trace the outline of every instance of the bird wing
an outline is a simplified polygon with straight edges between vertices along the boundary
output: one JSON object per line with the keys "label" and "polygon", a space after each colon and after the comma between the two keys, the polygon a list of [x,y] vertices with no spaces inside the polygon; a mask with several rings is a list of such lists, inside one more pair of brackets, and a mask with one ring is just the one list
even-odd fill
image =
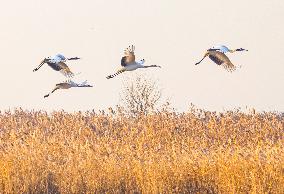
{"label": "bird wing", "polygon": [[124,54],[126,55],[123,57],[122,57],[121,61],[121,65],[124,66],[126,66],[134,62],[135,62],[135,57],[134,52],[129,52]]}
{"label": "bird wing", "polygon": [[124,55],[121,60],[121,64],[122,66],[126,66],[134,62],[135,62],[135,56],[134,52],[135,48],[132,44],[132,46],[130,46],[124,50]]}
{"label": "bird wing", "polygon": [[72,85],[68,82],[64,82],[56,84],[56,87],[59,89],[69,89],[71,86]]}
{"label": "bird wing", "polygon": [[227,62],[223,63],[222,65],[227,71],[231,72],[236,70],[236,66],[234,65],[230,62],[229,63]]}
{"label": "bird wing", "polygon": [[126,66],[127,66],[126,60],[126,56],[123,56],[121,59],[121,66],[125,67]]}
{"label": "bird wing", "polygon": [[210,59],[218,65],[220,65],[225,61],[221,60],[223,59],[215,55],[210,54],[209,57]]}
{"label": "bird wing", "polygon": [[73,77],[74,75],[74,74],[64,62],[60,62],[56,64],[61,68],[60,72],[65,76],[68,77]]}
{"label": "bird wing", "polygon": [[218,51],[213,51],[209,54],[209,58],[214,62],[219,65],[221,65],[228,71],[232,71],[236,70],[236,66],[232,64],[232,63],[228,57],[223,53]]}
{"label": "bird wing", "polygon": [[62,61],[65,61],[66,60],[65,56],[64,56],[61,54],[57,54],[56,53],[55,58],[57,58]]}

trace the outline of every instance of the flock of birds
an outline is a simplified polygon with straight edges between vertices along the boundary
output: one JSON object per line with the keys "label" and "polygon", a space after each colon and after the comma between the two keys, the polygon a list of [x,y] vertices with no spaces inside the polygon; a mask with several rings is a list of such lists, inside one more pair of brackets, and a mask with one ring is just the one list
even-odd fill
{"label": "flock of birds", "polygon": [[[68,89],[72,87],[94,87],[88,84],[87,81],[80,83],[71,80],[75,75],[66,64],[66,61],[75,60],[81,59],[77,57],[69,58],[64,57],[62,54],[57,54],[57,55],[43,59],[39,66],[33,70],[34,72],[39,70],[45,63],[53,69],[53,70],[61,72],[64,76],[68,78],[67,81],[56,84],[54,89],[51,92],[44,96],[45,99],[47,97],[58,89]],[[203,61],[207,56],[214,62],[218,65],[223,66],[227,71],[231,72],[237,69],[236,67],[224,53],[230,52],[228,53],[233,53],[237,51],[249,51],[242,48],[232,50],[227,47],[223,45],[219,45],[208,49],[205,54],[203,58],[198,62],[194,65],[197,65]],[[135,56],[134,52],[136,48],[132,45],[124,50],[124,55],[121,59],[121,68],[117,72],[106,77],[108,79],[113,78],[118,75],[126,71],[133,71],[137,69],[142,68],[156,67],[161,68],[161,66],[155,65],[144,65],[145,61],[144,59],[137,61],[135,60]]]}

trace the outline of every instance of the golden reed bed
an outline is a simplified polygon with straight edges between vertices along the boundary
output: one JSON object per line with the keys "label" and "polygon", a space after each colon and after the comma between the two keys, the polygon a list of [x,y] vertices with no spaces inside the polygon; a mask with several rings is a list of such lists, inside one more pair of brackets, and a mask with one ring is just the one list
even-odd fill
{"label": "golden reed bed", "polygon": [[163,112],[148,116],[142,116],[138,119],[129,119],[122,115],[88,112],[80,112],[72,114],[64,112],[55,112],[51,114],[44,112],[31,112],[18,109],[12,112],[0,112],[0,193],[284,193],[284,118],[275,113],[258,113],[249,115],[235,111],[228,112],[221,114],[197,110],[181,114],[170,112]]}

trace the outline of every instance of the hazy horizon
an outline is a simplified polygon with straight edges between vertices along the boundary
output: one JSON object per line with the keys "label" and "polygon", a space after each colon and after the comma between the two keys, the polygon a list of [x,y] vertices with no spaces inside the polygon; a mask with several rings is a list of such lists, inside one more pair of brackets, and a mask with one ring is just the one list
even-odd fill
{"label": "hazy horizon", "polygon": [[[142,2],[133,0],[105,1],[88,0],[82,1],[53,0],[47,1],[30,0],[24,1],[12,1],[4,2],[0,9],[1,39],[0,47],[2,59],[0,80],[2,84],[0,98],[0,110],[19,107],[26,109],[80,111],[78,110],[104,109],[114,106],[118,103],[122,81],[124,77],[137,74],[133,72],[127,72],[107,81],[105,77],[110,74],[115,73],[119,66],[124,49],[132,44],[136,46],[136,59],[146,59],[146,65],[156,64],[161,65],[162,69],[141,69],[136,72],[142,72],[158,80],[163,92],[164,98],[171,98],[172,106],[181,111],[187,111],[191,102],[198,107],[213,111],[226,109],[252,107],[260,111],[284,111],[284,64],[284,59],[281,54],[284,49],[284,28],[283,24],[284,12],[284,2],[280,0],[260,1],[253,0],[249,1],[242,0],[235,2],[222,0],[214,1],[192,1],[146,0]],[[81,71],[80,78],[88,80],[95,87],[91,88],[74,88],[56,92],[47,99],[43,98],[57,83],[66,80],[61,74],[54,71],[48,66],[44,66],[37,72],[32,71],[44,58],[58,53],[63,54],[67,57],[82,57],[81,60],[68,62],[69,67],[76,73]],[[193,65],[201,59],[206,49],[217,44],[223,44],[233,49],[242,47],[250,51],[227,54],[233,63],[243,67],[230,74],[207,58],[198,66]]]}

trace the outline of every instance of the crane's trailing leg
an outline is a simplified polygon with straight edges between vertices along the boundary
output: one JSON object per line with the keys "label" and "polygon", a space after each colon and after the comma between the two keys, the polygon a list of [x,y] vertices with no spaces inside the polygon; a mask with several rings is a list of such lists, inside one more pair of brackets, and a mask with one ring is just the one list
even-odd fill
{"label": "crane's trailing leg", "polygon": [[49,97],[49,95],[56,91],[58,88],[59,90],[59,87],[55,87],[51,92],[44,96],[44,98]]}
{"label": "crane's trailing leg", "polygon": [[108,79],[113,78],[118,75],[124,72],[125,71],[123,68],[122,70],[118,70],[115,74],[110,75],[106,77]]}
{"label": "crane's trailing leg", "polygon": [[198,62],[194,65],[196,65],[200,64],[208,55],[208,53],[206,53],[202,59]]}
{"label": "crane's trailing leg", "polygon": [[44,59],[37,68],[34,69],[33,72],[37,71],[38,69],[42,67],[42,66],[46,61],[46,59]]}

